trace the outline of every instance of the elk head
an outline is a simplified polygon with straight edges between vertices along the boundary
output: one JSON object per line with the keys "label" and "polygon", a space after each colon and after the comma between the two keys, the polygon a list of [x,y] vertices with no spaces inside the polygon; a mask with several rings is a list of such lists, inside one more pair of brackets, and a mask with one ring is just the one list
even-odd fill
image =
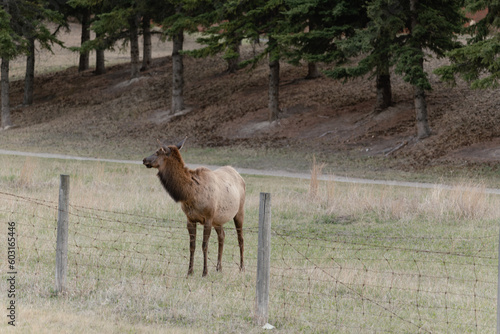
{"label": "elk head", "polygon": [[167,146],[163,144],[158,140],[160,147],[157,151],[148,157],[143,159],[143,164],[148,168],[156,168],[158,169],[168,163],[168,160],[172,158],[172,154],[173,150],[181,150],[187,138],[186,138],[174,146]]}

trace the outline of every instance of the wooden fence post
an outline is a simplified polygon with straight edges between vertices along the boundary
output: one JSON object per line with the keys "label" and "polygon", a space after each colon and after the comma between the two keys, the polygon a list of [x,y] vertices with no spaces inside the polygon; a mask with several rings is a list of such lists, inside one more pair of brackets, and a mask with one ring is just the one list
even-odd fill
{"label": "wooden fence post", "polygon": [[497,320],[497,324],[496,333],[499,334],[500,334],[500,232],[499,234],[498,253],[498,264],[497,271],[498,269],[497,289],[497,314],[496,312]]}
{"label": "wooden fence post", "polygon": [[58,213],[57,234],[56,255],[55,278],[55,290],[57,294],[64,292],[66,288],[66,284],[68,267],[67,263],[68,261],[68,242],[69,202],[69,175],[60,175],[60,183],[59,196]]}
{"label": "wooden fence post", "polygon": [[268,321],[268,308],[269,298],[270,276],[270,254],[271,232],[271,194],[267,193],[260,193],[259,220],[258,245],[257,273],[256,296],[256,301],[255,320],[258,326],[264,326]]}

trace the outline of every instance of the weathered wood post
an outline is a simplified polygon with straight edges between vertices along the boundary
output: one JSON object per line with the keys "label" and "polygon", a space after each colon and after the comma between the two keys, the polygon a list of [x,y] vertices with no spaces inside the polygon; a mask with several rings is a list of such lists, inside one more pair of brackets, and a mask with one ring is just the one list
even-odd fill
{"label": "weathered wood post", "polygon": [[496,333],[499,334],[500,334],[500,232],[499,235],[498,254],[498,271],[497,290],[497,324]]}
{"label": "weathered wood post", "polygon": [[60,175],[60,184],[59,195],[58,214],[57,233],[56,256],[55,279],[55,290],[57,294],[64,292],[66,288],[68,265],[67,266],[68,258],[68,242],[69,202],[69,175]]}
{"label": "weathered wood post", "polygon": [[265,325],[268,321],[268,308],[269,298],[270,276],[270,253],[271,231],[271,194],[267,193],[260,193],[259,220],[258,243],[257,273],[256,294],[256,299],[255,322],[260,326]]}

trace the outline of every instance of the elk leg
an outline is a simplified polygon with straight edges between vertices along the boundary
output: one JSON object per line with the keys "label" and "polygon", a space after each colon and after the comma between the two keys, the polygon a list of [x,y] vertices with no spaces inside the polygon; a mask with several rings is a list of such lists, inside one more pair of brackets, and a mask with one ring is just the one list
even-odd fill
{"label": "elk leg", "polygon": [[243,230],[244,212],[245,211],[241,210],[240,211],[234,218],[235,225],[237,233],[238,240],[240,251],[240,271],[245,271],[244,262],[244,247]]}
{"label": "elk leg", "polygon": [[204,232],[202,246],[203,253],[204,259],[204,263],[203,272],[202,276],[206,276],[208,272],[207,268],[208,252],[208,243],[211,232],[212,226],[212,221],[210,220],[206,220],[204,224]]}
{"label": "elk leg", "polygon": [[218,257],[216,270],[218,271],[222,271],[222,266],[221,264],[223,249],[225,237],[225,233],[224,230],[222,226],[217,226],[219,227],[215,227],[215,229],[218,235]]}
{"label": "elk leg", "polygon": [[190,243],[190,259],[189,263],[188,276],[193,274],[193,270],[194,256],[196,245],[196,223],[194,222],[188,221],[187,224],[187,228],[189,233]]}

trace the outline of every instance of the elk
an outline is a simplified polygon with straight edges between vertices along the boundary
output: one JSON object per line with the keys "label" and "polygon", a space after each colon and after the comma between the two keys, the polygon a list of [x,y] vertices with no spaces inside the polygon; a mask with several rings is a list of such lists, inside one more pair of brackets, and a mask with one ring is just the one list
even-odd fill
{"label": "elk", "polygon": [[245,192],[245,182],[239,173],[233,168],[229,166],[221,167],[213,171],[205,167],[201,167],[194,170],[187,168],[181,156],[180,151],[186,141],[187,137],[177,145],[166,146],[159,142],[160,148],[152,155],[143,159],[143,164],[148,168],[157,168],[160,181],[167,192],[175,202],[180,202],[181,207],[187,218],[187,225],[190,241],[190,258],[187,276],[193,275],[193,265],[196,242],[196,236],[197,222],[204,226],[202,248],[204,260],[202,277],[207,275],[207,260],[208,242],[213,226],[218,235],[218,257],[216,271],[222,271],[221,261],[225,236],[223,225],[233,218],[235,224],[240,251],[240,270],[244,272],[244,261],[243,257],[244,249],[243,231]]}

